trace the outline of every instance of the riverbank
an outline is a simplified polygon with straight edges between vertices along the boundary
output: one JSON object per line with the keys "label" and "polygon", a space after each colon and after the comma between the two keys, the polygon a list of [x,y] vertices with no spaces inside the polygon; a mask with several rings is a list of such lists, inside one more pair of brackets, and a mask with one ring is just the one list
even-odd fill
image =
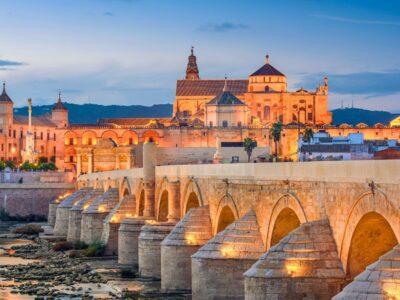
{"label": "riverbank", "polygon": [[[34,236],[15,235],[9,233],[0,235],[0,297],[19,300],[32,299],[40,300],[83,299],[190,299],[191,295],[166,293],[160,292],[160,281],[138,277],[137,270],[124,268],[119,266],[115,257],[96,257],[90,258],[82,257],[70,258],[70,251],[53,251],[54,243]],[[3,297],[4,292],[11,297]]]}

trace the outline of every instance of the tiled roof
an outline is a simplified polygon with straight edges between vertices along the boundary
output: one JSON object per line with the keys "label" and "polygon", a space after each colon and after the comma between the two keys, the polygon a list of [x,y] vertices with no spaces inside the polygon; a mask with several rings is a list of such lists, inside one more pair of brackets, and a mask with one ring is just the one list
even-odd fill
{"label": "tiled roof", "polygon": [[7,95],[5,87],[5,83],[3,83],[3,90],[1,95],[0,96],[0,102],[12,102],[11,98]]}
{"label": "tiled roof", "polygon": [[343,152],[348,153],[351,151],[351,145],[349,144],[337,144],[329,145],[319,144],[316,144],[312,145],[302,145],[301,150],[301,152],[326,152],[339,153]]}
{"label": "tiled roof", "polygon": [[[225,80],[178,80],[176,90],[176,96],[215,96],[222,92],[224,86]],[[227,80],[227,86],[229,91],[235,95],[241,95],[247,92],[248,80]]]}
{"label": "tiled roof", "polygon": [[262,67],[252,74],[249,76],[286,76],[268,63],[262,66]]}
{"label": "tiled roof", "polygon": [[54,105],[52,109],[55,110],[68,110],[65,106],[61,100],[62,99],[58,99],[57,103]]}
{"label": "tiled roof", "polygon": [[[55,125],[50,119],[43,117],[32,117],[32,125],[35,126],[41,126],[56,127],[56,123]],[[13,117],[14,121],[14,124],[22,124],[26,125],[29,124],[29,117],[27,116],[14,115]]]}
{"label": "tiled roof", "polygon": [[162,124],[166,122],[172,121],[171,120],[171,118],[104,118],[98,120],[97,125],[105,125],[112,124],[116,125],[133,126],[144,126],[148,125],[151,121],[155,121]]}
{"label": "tiled roof", "polygon": [[229,91],[226,91],[221,93],[206,104],[209,105],[246,105]]}

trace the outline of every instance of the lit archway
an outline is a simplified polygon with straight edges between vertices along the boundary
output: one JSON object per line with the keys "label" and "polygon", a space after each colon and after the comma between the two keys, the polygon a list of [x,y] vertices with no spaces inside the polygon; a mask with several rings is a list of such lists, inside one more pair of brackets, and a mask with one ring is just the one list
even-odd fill
{"label": "lit archway", "polygon": [[270,245],[271,247],[278,243],[280,240],[288,234],[295,229],[300,226],[301,223],[300,220],[296,214],[292,209],[288,208],[284,208],[279,214],[275,222],[275,224],[272,232],[271,241]]}
{"label": "lit archway", "polygon": [[101,136],[102,139],[111,139],[114,143],[118,144],[118,137],[117,133],[111,130],[106,130],[108,131],[103,132]]}
{"label": "lit archway", "polygon": [[[273,208],[270,216],[268,222],[266,230],[267,234],[266,245],[267,245],[266,249],[268,250],[271,247],[273,235],[275,235],[274,240],[275,242],[279,237],[279,241],[284,236],[280,236],[284,230],[285,226],[276,225],[282,222],[277,219],[281,219],[290,214],[287,214],[291,211],[293,211],[301,224],[307,222],[307,217],[300,201],[296,195],[289,193],[281,196],[279,198],[276,202]],[[275,232],[275,228],[284,228],[277,231]],[[297,223],[294,220],[293,222],[295,224]],[[291,227],[295,225],[290,226]]]}
{"label": "lit archway", "polygon": [[352,237],[347,262],[347,277],[351,280],[357,275],[365,270],[367,266],[378,260],[380,256],[392,249],[398,242],[394,232],[388,221],[381,215],[375,212],[369,212],[362,217],[358,223]]}
{"label": "lit archway", "polygon": [[186,213],[192,208],[198,207],[200,206],[200,202],[195,192],[191,192],[189,195],[188,200],[186,205],[186,209],[185,213]]}
{"label": "lit archway", "polygon": [[233,212],[231,208],[228,206],[224,206],[221,211],[219,217],[217,227],[217,233],[223,230],[229,225],[235,221],[235,217]]}
{"label": "lit archway", "polygon": [[165,189],[161,195],[161,196],[159,204],[158,217],[158,221],[162,222],[166,222],[168,219],[168,191],[166,190]]}
{"label": "lit archway", "polygon": [[143,214],[145,206],[145,192],[143,188],[140,193],[139,199],[138,210],[138,216],[143,216]]}

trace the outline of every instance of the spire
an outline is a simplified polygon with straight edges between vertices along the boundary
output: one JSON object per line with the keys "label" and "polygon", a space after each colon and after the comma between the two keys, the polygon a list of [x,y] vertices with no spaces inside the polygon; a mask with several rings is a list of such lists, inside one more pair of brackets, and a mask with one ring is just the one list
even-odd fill
{"label": "spire", "polygon": [[58,96],[58,98],[57,103],[53,106],[53,110],[66,110],[66,111],[68,110],[63,103],[61,99],[61,91],[60,89]]}
{"label": "spire", "polygon": [[61,102],[61,89],[59,92],[58,102]]}
{"label": "spire", "polygon": [[266,57],[266,64],[269,64],[269,55],[267,52]]}
{"label": "spire", "polygon": [[189,57],[188,58],[188,62],[186,72],[186,80],[198,80],[200,79],[199,74],[199,72],[197,64],[196,57],[194,54],[194,48],[192,45],[191,49],[191,53]]}
{"label": "spire", "polygon": [[1,93],[6,94],[6,90],[5,85],[6,87],[6,83],[7,82],[3,81],[3,92]]}
{"label": "spire", "polygon": [[225,80],[223,90],[223,92],[227,92],[228,91],[227,80],[227,76],[225,76]]}

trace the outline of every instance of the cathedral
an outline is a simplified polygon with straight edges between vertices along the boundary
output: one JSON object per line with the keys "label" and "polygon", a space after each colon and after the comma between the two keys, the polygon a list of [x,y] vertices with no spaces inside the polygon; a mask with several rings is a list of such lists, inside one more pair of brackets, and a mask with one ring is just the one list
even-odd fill
{"label": "cathedral", "polygon": [[[284,124],[281,141],[279,143],[279,155],[286,160],[297,160],[298,138],[305,127],[312,127],[314,131],[322,131],[334,136],[344,136],[350,133],[363,133],[365,139],[376,140],[392,139],[400,141],[400,127],[378,124],[372,127],[361,124],[353,127],[347,124],[332,126],[332,116],[328,109],[328,78],[321,78],[321,83],[312,91],[308,91],[301,87],[295,91],[287,91],[287,77],[271,64],[270,56],[266,55],[265,63],[245,79],[202,79],[193,47],[188,58],[185,80],[177,80],[175,98],[173,104],[173,115],[165,118],[109,118],[101,119],[95,124],[68,124],[68,110],[59,96],[50,114],[39,117],[29,117],[14,115],[13,101],[8,95],[4,83],[0,101],[0,159],[21,163],[28,144],[37,157],[44,157],[49,161],[54,161],[59,169],[71,170],[78,174],[117,169],[127,169],[140,165],[142,144],[151,141],[155,142],[159,147],[157,164],[188,163],[210,163],[215,152],[216,144],[220,144],[224,162],[237,161],[246,161],[242,143],[245,137],[257,139],[257,147],[254,152],[255,159],[264,159],[270,155],[273,142],[270,132],[271,124],[278,122]],[[27,137],[33,137],[33,143],[27,142]]]}

